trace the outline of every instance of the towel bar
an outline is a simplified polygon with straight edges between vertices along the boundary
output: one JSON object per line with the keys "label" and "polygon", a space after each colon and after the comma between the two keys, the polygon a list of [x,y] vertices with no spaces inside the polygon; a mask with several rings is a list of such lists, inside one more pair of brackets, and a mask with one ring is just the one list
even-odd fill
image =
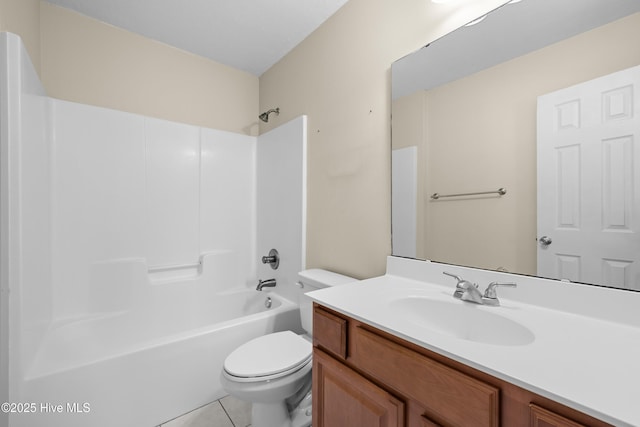
{"label": "towel bar", "polygon": [[442,195],[438,193],[435,193],[431,195],[431,199],[437,200],[437,199],[449,197],[470,196],[477,195],[494,194],[505,195],[506,193],[506,189],[504,188],[499,188],[498,190],[492,191],[481,192],[465,193],[454,194]]}

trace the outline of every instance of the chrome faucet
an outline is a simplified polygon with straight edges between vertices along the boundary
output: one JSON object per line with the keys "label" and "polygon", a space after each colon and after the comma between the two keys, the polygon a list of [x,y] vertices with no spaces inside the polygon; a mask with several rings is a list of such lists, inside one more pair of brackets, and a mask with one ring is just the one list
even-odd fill
{"label": "chrome faucet", "polygon": [[454,274],[446,272],[442,273],[456,279],[457,280],[456,289],[453,296],[456,298],[466,301],[482,304],[482,295],[479,289],[477,284],[472,283]]}
{"label": "chrome faucet", "polygon": [[497,297],[496,289],[498,286],[511,287],[517,287],[517,284],[513,282],[497,283],[499,282],[491,282],[486,289],[483,296],[482,300],[485,305],[498,306],[500,305],[499,299]]}
{"label": "chrome faucet", "polygon": [[275,249],[271,249],[268,255],[267,256],[263,256],[261,260],[263,264],[268,264],[273,268],[271,269],[276,269],[279,267],[280,257],[278,251]]}
{"label": "chrome faucet", "polygon": [[259,280],[258,284],[256,288],[257,291],[263,291],[261,290],[265,287],[275,287],[276,285],[276,279],[274,278],[275,279]]}
{"label": "chrome faucet", "polygon": [[498,286],[516,287],[517,283],[509,282],[505,283],[491,282],[488,286],[483,295],[480,291],[477,284],[472,283],[456,275],[446,272],[442,273],[454,278],[457,280],[456,289],[453,296],[458,299],[484,305],[496,306],[500,305],[496,290]]}

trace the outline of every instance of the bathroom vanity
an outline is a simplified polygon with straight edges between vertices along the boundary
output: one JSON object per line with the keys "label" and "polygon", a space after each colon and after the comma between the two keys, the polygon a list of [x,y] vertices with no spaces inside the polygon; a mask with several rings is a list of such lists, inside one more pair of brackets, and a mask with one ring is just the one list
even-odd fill
{"label": "bathroom vanity", "polygon": [[[637,90],[640,83],[640,58],[637,47],[640,2],[630,0],[559,0],[505,1],[501,7],[392,63],[392,248],[385,276],[314,293],[314,427],[367,426],[540,426],[640,426],[639,386],[640,382],[640,224],[640,188],[634,183],[640,156],[630,148],[640,133]],[[491,283],[517,283],[517,287],[487,287]]]}
{"label": "bathroom vanity", "polygon": [[318,326],[314,333],[314,396],[318,396],[315,402],[315,426],[419,426],[425,427],[450,425],[488,427],[501,425],[510,426],[604,426],[609,425],[558,403],[486,374],[403,340],[369,325],[316,305],[314,312],[314,321]]}
{"label": "bathroom vanity", "polygon": [[[422,427],[443,426],[640,426],[640,411],[634,400],[634,389],[640,381],[640,369],[635,366],[640,355],[640,326],[627,321],[619,305],[616,314],[592,304],[598,293],[619,291],[519,276],[517,289],[499,289],[500,306],[489,307],[454,299],[455,284],[442,275],[443,268],[485,286],[485,276],[497,273],[427,262],[390,257],[386,275],[337,288],[323,290],[310,294],[315,301],[314,312],[313,425],[317,427],[398,426]],[[580,288],[570,290],[579,300],[567,300],[566,286]],[[505,274],[497,280],[508,281],[510,275]],[[627,295],[637,301],[638,294]]]}

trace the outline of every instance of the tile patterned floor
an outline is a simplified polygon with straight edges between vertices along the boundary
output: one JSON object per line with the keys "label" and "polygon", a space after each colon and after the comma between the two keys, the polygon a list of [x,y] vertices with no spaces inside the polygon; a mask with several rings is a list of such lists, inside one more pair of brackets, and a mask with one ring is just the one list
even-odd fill
{"label": "tile patterned floor", "polygon": [[158,427],[251,427],[251,404],[237,399],[231,396],[227,396],[219,400],[211,403],[163,424]]}

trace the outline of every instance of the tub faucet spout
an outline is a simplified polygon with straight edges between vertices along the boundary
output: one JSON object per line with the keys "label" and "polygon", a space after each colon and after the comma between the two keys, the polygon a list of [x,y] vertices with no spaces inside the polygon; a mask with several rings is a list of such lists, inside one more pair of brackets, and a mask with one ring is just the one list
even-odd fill
{"label": "tub faucet spout", "polygon": [[265,287],[275,287],[276,285],[276,279],[269,279],[265,280],[259,280],[256,290],[260,291]]}

